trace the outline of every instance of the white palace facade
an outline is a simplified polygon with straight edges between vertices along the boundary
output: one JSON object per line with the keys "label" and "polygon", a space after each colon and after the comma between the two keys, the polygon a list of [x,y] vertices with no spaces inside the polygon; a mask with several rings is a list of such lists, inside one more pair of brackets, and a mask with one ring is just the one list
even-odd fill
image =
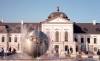
{"label": "white palace facade", "polygon": [[21,44],[22,38],[21,40],[22,35],[21,31],[23,26],[25,26],[29,28],[35,29],[39,29],[40,30],[46,34],[50,40],[50,43],[49,48],[47,52],[47,53],[51,53],[64,54],[64,53],[68,54],[68,49],[71,54],[70,49],[72,50],[72,54],[76,54],[76,52],[80,50],[85,51],[85,50],[89,51],[93,53],[97,52],[98,49],[100,49],[100,23],[96,23],[96,21],[93,21],[93,23],[77,23],[73,22],[69,19],[65,13],[61,12],[57,11],[59,12],[54,12],[50,14],[46,20],[39,23],[24,23],[22,20],[21,23],[6,23],[2,21],[0,23],[0,48],[4,47],[5,52],[7,51],[9,47],[15,48],[18,51],[16,52],[20,52],[22,51]]}

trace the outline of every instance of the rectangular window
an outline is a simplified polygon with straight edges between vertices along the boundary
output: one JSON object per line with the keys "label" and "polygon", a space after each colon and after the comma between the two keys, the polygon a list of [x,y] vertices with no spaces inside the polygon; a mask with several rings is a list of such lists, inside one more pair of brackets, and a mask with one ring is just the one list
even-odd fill
{"label": "rectangular window", "polygon": [[11,37],[9,37],[9,42],[11,42]]}
{"label": "rectangular window", "polygon": [[97,51],[97,47],[94,47],[94,51]]}
{"label": "rectangular window", "polygon": [[65,51],[69,50],[68,49],[68,45],[65,45]]}
{"label": "rectangular window", "polygon": [[75,42],[79,41],[76,39],[78,38],[73,39],[75,40]]}
{"label": "rectangular window", "polygon": [[17,42],[17,37],[15,37],[15,42]]}
{"label": "rectangular window", "polygon": [[65,31],[65,42],[68,42],[68,33],[69,32]]}
{"label": "rectangular window", "polygon": [[84,38],[81,38],[81,43],[84,43]]}
{"label": "rectangular window", "polygon": [[5,37],[2,37],[2,42],[6,41],[5,40]]}
{"label": "rectangular window", "polygon": [[98,43],[97,42],[97,39],[95,37],[94,39],[94,44]]}
{"label": "rectangular window", "polygon": [[90,38],[87,38],[87,42],[90,43]]}

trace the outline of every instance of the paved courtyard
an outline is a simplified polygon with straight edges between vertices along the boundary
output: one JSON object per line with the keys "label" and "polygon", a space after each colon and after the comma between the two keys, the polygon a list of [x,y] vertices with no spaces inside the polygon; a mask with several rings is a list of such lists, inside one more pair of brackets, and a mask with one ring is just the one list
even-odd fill
{"label": "paved courtyard", "polygon": [[89,58],[65,58],[53,57],[49,57],[45,55],[42,56],[37,58],[33,58],[29,56],[26,54],[13,54],[15,55],[3,56],[5,57],[0,56],[0,61],[100,61],[100,60]]}

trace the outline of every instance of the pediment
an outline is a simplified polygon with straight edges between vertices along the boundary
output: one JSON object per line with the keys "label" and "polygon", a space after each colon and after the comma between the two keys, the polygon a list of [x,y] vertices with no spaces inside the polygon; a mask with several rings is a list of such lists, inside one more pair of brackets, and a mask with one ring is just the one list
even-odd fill
{"label": "pediment", "polygon": [[72,21],[59,17],[58,18],[50,19],[45,21],[45,23],[74,23]]}

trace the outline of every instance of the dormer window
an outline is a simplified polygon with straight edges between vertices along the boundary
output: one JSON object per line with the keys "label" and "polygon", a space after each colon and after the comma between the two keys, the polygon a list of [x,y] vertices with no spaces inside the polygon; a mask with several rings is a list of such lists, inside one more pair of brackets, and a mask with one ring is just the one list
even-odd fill
{"label": "dormer window", "polygon": [[51,19],[53,16],[53,14],[51,14]]}
{"label": "dormer window", "polygon": [[98,28],[96,28],[96,31],[100,31],[100,29]]}
{"label": "dormer window", "polygon": [[87,28],[82,29],[85,31],[88,31]]}

